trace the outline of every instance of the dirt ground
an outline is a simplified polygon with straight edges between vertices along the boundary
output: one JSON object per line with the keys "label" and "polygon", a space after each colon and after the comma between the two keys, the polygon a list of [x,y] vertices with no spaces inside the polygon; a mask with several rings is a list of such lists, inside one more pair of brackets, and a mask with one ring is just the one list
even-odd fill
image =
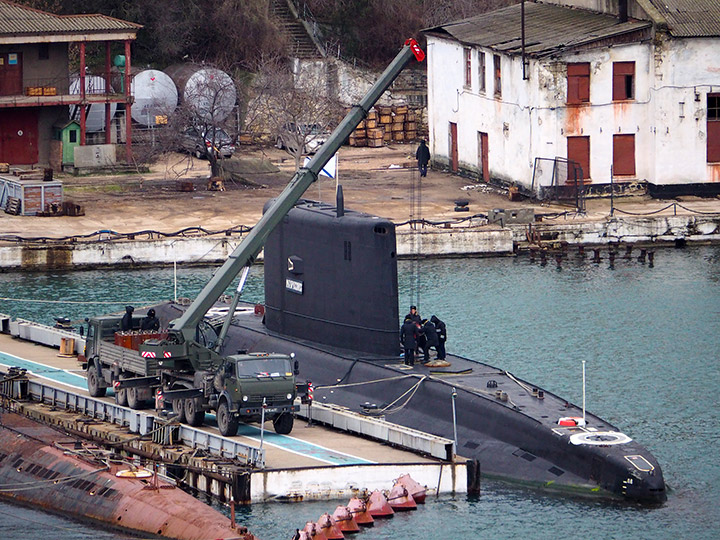
{"label": "dirt ground", "polygon": [[[28,237],[59,237],[90,234],[104,230],[126,233],[148,230],[170,233],[189,227],[201,227],[207,230],[218,231],[242,225],[251,226],[260,218],[264,202],[280,193],[294,174],[294,159],[285,152],[272,147],[240,146],[229,164],[237,171],[236,180],[225,182],[226,191],[208,191],[209,164],[187,155],[172,153],[152,165],[149,173],[88,176],[55,175],[64,184],[64,198],[84,207],[85,216],[40,217],[14,216],[0,212],[0,234]],[[455,175],[431,170],[420,184],[414,158],[416,144],[400,144],[375,149],[344,146],[339,152],[339,181],[343,186],[346,208],[367,212],[401,222],[413,217],[435,220],[455,219],[497,208],[535,207],[537,213],[563,212],[571,209],[562,206],[541,204],[536,201],[510,201],[506,192]],[[335,201],[335,181],[322,176],[305,194],[306,198],[328,202]],[[633,210],[650,211],[666,205],[666,201],[652,201],[645,196],[621,200],[617,204]],[[581,219],[605,219],[609,214],[609,200],[588,200],[587,215]],[[704,211],[720,211],[720,200],[693,200],[693,206]],[[454,200],[469,200],[470,213],[454,212]],[[420,209],[413,216],[413,199]],[[194,191],[182,191],[188,188],[191,183]],[[419,187],[413,192],[413,182]]]}

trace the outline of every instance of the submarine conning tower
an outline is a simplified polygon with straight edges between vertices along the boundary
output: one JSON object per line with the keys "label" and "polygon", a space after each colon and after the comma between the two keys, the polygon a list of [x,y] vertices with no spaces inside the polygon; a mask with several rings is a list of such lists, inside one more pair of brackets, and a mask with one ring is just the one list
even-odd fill
{"label": "submarine conning tower", "polygon": [[387,219],[345,209],[340,188],[337,205],[301,199],[269,236],[265,244],[265,325],[270,331],[335,347],[379,355],[395,356],[399,355],[397,265],[395,225]]}

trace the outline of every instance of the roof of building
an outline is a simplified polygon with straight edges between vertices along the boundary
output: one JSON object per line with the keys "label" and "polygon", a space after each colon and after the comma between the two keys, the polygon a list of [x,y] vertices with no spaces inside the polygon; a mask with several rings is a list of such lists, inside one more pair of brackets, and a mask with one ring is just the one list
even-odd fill
{"label": "roof of building", "polygon": [[48,36],[55,35],[109,33],[119,33],[136,32],[143,26],[138,24],[99,14],[75,15],[58,15],[38,10],[4,0],[0,0],[0,38],[43,35]]}
{"label": "roof of building", "polygon": [[[573,48],[652,27],[651,21],[636,21],[620,22],[618,17],[585,10],[569,8],[556,5],[527,2],[525,6],[525,53],[531,56],[545,56],[561,50]],[[521,50],[521,5],[516,4],[467,19],[439,26],[425,31],[434,34],[446,34],[465,44],[480,46],[511,54],[519,54]]]}
{"label": "roof of building", "polygon": [[[707,37],[720,36],[720,2],[716,0],[637,0],[639,5],[645,9],[656,22],[666,26],[670,34],[677,37]],[[653,7],[658,13],[652,13]]]}

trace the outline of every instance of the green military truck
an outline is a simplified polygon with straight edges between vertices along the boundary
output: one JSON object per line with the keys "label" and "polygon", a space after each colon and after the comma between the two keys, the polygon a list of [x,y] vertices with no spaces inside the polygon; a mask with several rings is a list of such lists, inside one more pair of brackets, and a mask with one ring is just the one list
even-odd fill
{"label": "green military truck", "polygon": [[[226,436],[235,435],[240,421],[247,422],[259,421],[263,417],[272,420],[276,433],[289,434],[293,429],[296,396],[307,400],[308,384],[297,384],[298,364],[293,355],[266,353],[235,354],[223,357],[217,356],[194,361],[174,355],[171,344],[165,342],[165,333],[136,330],[120,331],[121,317],[109,315],[89,319],[84,357],[89,394],[95,397],[104,396],[108,387],[113,387],[117,404],[137,409],[141,408],[150,400],[155,399],[159,406],[169,405],[180,421],[195,426],[202,425],[206,412],[215,412],[220,432]],[[198,328],[203,340],[212,343],[216,335],[214,326],[204,321]],[[164,344],[162,355],[136,349]],[[138,327],[140,316],[132,318]]]}

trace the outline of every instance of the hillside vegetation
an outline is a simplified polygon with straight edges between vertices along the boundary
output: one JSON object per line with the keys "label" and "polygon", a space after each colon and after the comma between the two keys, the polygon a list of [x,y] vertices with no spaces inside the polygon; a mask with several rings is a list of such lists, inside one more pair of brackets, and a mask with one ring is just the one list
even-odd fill
{"label": "hillside vegetation", "polygon": [[[25,5],[58,14],[98,13],[142,24],[133,52],[134,64],[161,67],[180,61],[207,62],[223,66],[250,68],[268,59],[282,54],[285,44],[271,8],[272,0],[14,0]],[[407,37],[418,37],[420,30],[513,3],[518,0],[297,0],[296,4],[303,8],[307,6],[321,25],[326,40],[345,57],[356,58],[368,64],[382,65],[392,58]]]}

